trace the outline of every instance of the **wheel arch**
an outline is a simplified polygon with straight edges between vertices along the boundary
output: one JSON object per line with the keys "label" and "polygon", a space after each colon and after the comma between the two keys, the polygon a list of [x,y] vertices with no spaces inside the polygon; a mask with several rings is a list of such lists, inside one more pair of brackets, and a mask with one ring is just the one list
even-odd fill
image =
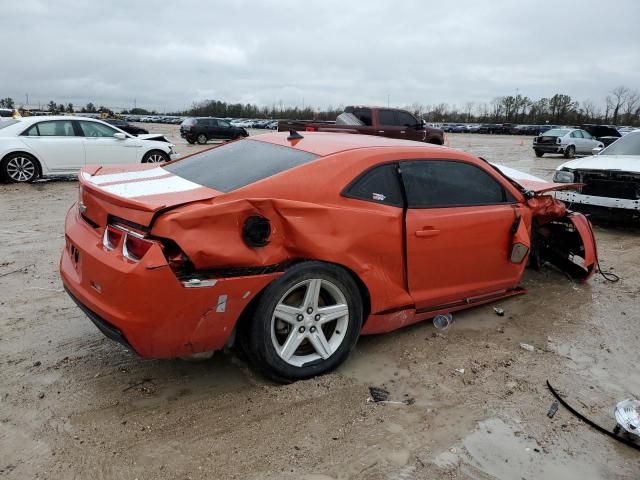
{"label": "wheel arch", "polygon": [[25,149],[16,148],[6,153],[0,160],[0,166],[10,155],[21,154],[26,155],[33,158],[35,160],[37,171],[38,169],[38,175],[41,176],[44,174],[43,165],[46,167],[46,163],[45,165],[36,154]]}
{"label": "wheel arch", "polygon": [[[334,266],[344,270],[353,280],[357,287],[361,298],[362,306],[362,326],[363,328],[371,312],[371,298],[369,290],[366,285],[358,275],[351,269],[344,265],[333,262],[320,259],[299,259],[288,264],[283,273],[294,266],[309,262],[316,262]],[[239,316],[227,346],[233,346],[237,339],[240,330],[246,329],[249,325],[256,308],[266,290],[278,277],[264,286],[251,300],[245,307]]]}

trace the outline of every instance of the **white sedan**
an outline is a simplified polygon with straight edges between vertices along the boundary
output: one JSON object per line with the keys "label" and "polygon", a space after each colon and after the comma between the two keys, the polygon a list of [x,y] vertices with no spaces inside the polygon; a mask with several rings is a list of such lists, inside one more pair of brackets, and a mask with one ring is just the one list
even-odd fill
{"label": "white sedan", "polygon": [[40,116],[0,123],[0,178],[12,182],[30,182],[41,176],[66,176],[78,174],[79,169],[87,165],[106,165],[163,162],[173,159],[176,155],[173,144],[169,143],[163,135],[148,134],[135,137],[100,120],[81,117],[61,116]]}

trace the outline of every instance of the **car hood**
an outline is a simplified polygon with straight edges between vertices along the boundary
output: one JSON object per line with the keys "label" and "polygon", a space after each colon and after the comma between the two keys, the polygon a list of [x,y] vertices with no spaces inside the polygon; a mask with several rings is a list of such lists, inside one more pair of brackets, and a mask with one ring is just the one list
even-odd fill
{"label": "car hood", "polygon": [[640,173],[640,156],[636,155],[598,155],[572,160],[561,165],[556,169],[587,170],[616,170]]}
{"label": "car hood", "polygon": [[79,175],[81,200],[84,208],[83,214],[98,225],[105,226],[108,215],[114,215],[143,226],[149,226],[157,212],[188,203],[215,198],[223,193],[185,179],[155,165],[141,165],[133,167],[87,167],[82,169]]}
{"label": "car hood", "polygon": [[544,179],[534,176],[506,166],[492,163],[492,165],[507,177],[520,185],[525,189],[533,192],[536,194],[542,194],[553,191],[572,189],[582,186],[582,184],[577,183],[557,183],[545,181]]}
{"label": "car hood", "polygon": [[153,140],[166,142],[168,143],[169,141],[164,134],[139,134],[138,136],[137,134],[137,138],[143,140]]}

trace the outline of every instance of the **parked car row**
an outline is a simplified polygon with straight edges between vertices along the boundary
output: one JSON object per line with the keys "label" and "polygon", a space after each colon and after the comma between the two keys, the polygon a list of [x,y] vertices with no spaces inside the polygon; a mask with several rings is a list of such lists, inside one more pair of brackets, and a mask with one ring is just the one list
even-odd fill
{"label": "parked car row", "polygon": [[548,130],[560,128],[579,128],[584,129],[607,145],[611,143],[621,136],[634,130],[634,127],[618,127],[611,125],[604,125],[588,124],[569,126],[547,124],[543,125],[525,125],[505,123],[503,124],[476,124],[454,123],[444,123],[440,126],[445,132],[452,133],[471,133],[494,134],[519,135],[528,135],[539,136]]}

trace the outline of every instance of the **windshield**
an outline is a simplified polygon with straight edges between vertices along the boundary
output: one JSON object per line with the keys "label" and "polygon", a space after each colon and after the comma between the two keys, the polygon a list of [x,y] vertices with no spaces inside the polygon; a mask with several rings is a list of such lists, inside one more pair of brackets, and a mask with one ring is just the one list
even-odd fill
{"label": "windshield", "polygon": [[617,140],[601,151],[600,155],[640,155],[640,132],[632,132]]}
{"label": "windshield", "polygon": [[260,141],[246,139],[223,145],[166,165],[164,169],[190,181],[223,192],[228,192],[266,178],[311,161],[319,157],[310,153],[291,148]]}
{"label": "windshield", "polygon": [[571,131],[568,129],[552,129],[545,132],[544,131],[544,136],[562,137],[569,133]]}

